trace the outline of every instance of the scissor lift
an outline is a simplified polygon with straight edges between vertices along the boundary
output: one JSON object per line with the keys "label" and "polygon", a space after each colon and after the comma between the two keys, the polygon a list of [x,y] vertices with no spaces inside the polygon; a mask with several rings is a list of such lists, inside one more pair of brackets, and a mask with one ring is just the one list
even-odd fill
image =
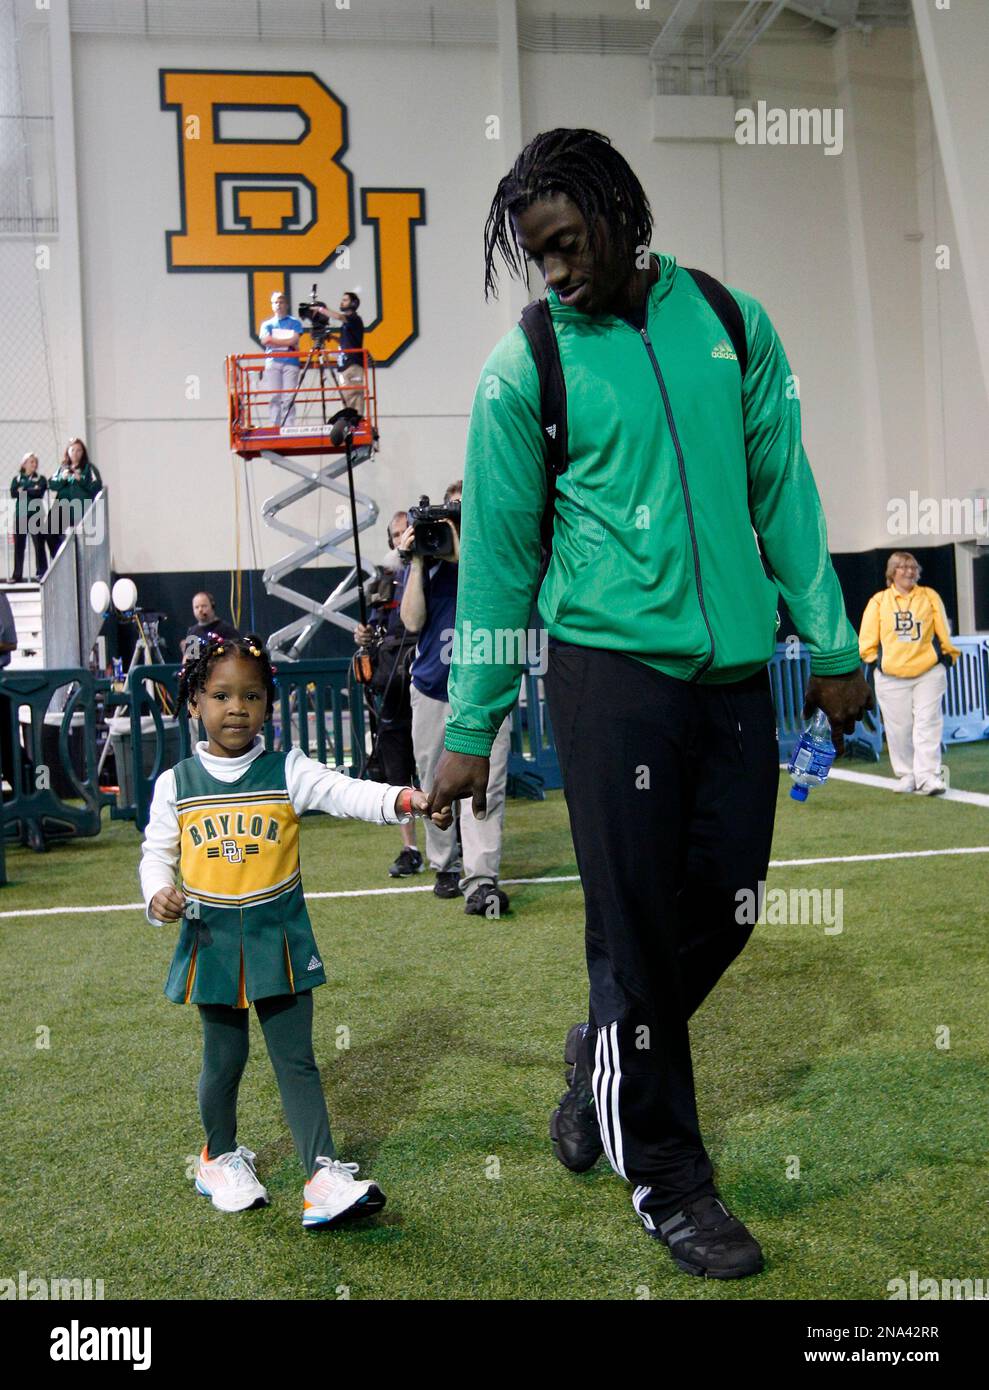
{"label": "scissor lift", "polygon": [[[366,350],[348,350],[349,358],[361,357],[365,379],[360,385],[339,382],[333,366],[340,348],[328,343],[308,353],[242,354],[226,358],[231,449],[243,458],[260,457],[296,476],[296,481],[264,501],[261,510],[263,524],[301,543],[263,572],[265,590],[302,610],[303,615],[272,634],[267,643],[273,657],[295,660],[324,621],[353,632],[357,622],[342,611],[356,601],[365,566],[358,566],[352,545],[354,529],[338,525],[340,498],[350,507],[347,452],[349,447],[351,468],[371,458],[378,446],[375,367]],[[346,575],[321,604],[282,582],[292,572],[325,554],[349,567]],[[325,530],[304,530],[281,518],[282,511],[324,488],[335,498],[328,509],[330,523]],[[299,361],[301,370],[298,388],[274,388],[265,382],[265,368],[273,358]],[[371,526],[379,516],[376,501],[355,489],[357,532]],[[359,407],[347,412],[345,402],[360,392]],[[272,423],[272,415],[285,418],[282,424]],[[312,506],[313,527],[320,508]],[[321,463],[313,456],[328,456]]]}

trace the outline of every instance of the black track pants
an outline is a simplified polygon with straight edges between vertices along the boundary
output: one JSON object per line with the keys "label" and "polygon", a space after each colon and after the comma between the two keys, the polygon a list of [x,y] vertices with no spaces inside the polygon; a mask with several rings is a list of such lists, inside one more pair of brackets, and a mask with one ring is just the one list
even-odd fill
{"label": "black track pants", "polygon": [[546,689],[585,902],[591,1028],[588,1038],[596,1101],[606,1153],[615,1171],[635,1185],[634,1203],[647,1226],[677,1209],[684,1199],[713,1189],[713,1170],[699,1133],[687,1020],[745,944],[753,928],[737,922],[738,890],[759,891],[770,857],[779,773],[776,722],[766,670],[737,684],[707,686],[673,679],[619,653],[555,642],[550,645]]}

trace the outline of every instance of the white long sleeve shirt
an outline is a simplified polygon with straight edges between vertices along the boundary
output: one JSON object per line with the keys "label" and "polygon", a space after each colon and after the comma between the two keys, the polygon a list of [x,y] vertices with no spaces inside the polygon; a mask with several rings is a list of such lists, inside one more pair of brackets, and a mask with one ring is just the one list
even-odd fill
{"label": "white long sleeve shirt", "polygon": [[[356,818],[379,824],[407,823],[412,816],[398,814],[395,809],[396,800],[403,788],[354,778],[326,767],[294,748],[288,754],[285,764],[286,786],[293,809],[300,816],[308,810],[319,810],[335,816]],[[155,894],[163,888],[175,886],[175,875],[180,856],[180,836],[177,813],[174,771],[170,769],[161,774],[156,781],[142,852],[140,878],[148,923],[159,926],[166,924],[150,915],[150,904]],[[208,744],[202,740],[195,745],[194,754],[212,777],[227,783],[236,782],[255,758],[266,750],[259,736],[249,750],[235,758],[216,757],[208,753]]]}

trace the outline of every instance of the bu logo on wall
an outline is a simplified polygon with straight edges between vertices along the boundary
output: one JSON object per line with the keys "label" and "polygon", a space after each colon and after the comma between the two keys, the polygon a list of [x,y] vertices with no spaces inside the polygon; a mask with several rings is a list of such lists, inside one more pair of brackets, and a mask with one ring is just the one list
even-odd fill
{"label": "bu logo on wall", "polygon": [[[168,270],[173,272],[236,271],[246,273],[251,336],[270,312],[271,294],[285,290],[295,311],[287,276],[292,272],[322,272],[355,238],[353,175],[343,162],[348,144],[346,107],[315,74],[161,69],[161,109],[176,111],[182,226],[166,233]],[[380,366],[388,365],[418,336],[414,227],[425,222],[424,189],[361,188],[360,221],[374,236],[378,318],[366,328],[365,345]],[[334,307],[349,285],[341,268],[332,271],[340,283],[320,285],[321,297]]]}

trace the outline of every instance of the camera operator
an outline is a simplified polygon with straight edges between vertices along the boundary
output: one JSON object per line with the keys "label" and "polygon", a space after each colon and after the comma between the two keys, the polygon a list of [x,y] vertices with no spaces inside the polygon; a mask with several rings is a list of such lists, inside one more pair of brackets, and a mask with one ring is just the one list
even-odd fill
{"label": "camera operator", "polygon": [[261,324],[259,336],[267,358],[261,384],[264,389],[272,393],[269,404],[269,419],[272,426],[291,425],[295,419],[295,409],[292,394],[298,385],[300,368],[297,355],[290,357],[275,355],[287,352],[297,353],[300,337],[304,330],[301,320],[289,314],[289,303],[286,294],[277,292],[271,296],[273,316]]}
{"label": "camera operator", "polygon": [[[407,633],[400,616],[401,596],[410,561],[399,554],[398,543],[408,525],[407,512],[398,511],[388,525],[389,559],[366,584],[367,598],[370,608],[368,625],[358,623],[354,635],[356,644],[372,650],[374,657],[374,672],[371,684],[377,702],[377,733],[367,771],[371,779],[395,785],[413,785],[415,777],[415,760],[412,742],[412,716],[410,698],[410,666],[416,643],[416,635]],[[389,867],[390,877],[404,877],[422,872],[425,863],[416,843],[416,823],[412,818],[400,827],[403,846],[397,858]]]}
{"label": "camera operator", "polygon": [[[322,314],[313,313],[314,323],[319,324],[321,315],[340,320],[339,337],[340,350],[337,363],[337,376],[341,382],[352,387],[363,385],[364,379],[362,347],[364,336],[364,323],[358,312],[360,300],[355,292],[344,292],[338,312],[317,301],[314,308]],[[345,408],[351,408],[363,415],[364,392],[358,389],[341,390],[342,403]]]}
{"label": "camera operator", "polygon": [[[452,533],[452,552],[439,558],[416,553],[416,525],[410,526],[399,540],[399,552],[412,553],[401,604],[401,619],[407,630],[419,633],[411,677],[412,737],[421,786],[431,787],[444,746],[445,728],[450,709],[446,696],[450,657],[450,636],[454,629],[457,596],[459,553],[459,508],[463,482],[458,481],[447,488],[443,503],[456,505],[455,520],[445,520]],[[492,747],[485,819],[475,819],[470,798],[460,802],[460,830],[463,876],[459,874],[460,857],[455,824],[445,831],[426,821],[426,843],[430,866],[437,872],[434,893],[442,899],[465,895],[465,912],[470,915],[499,915],[509,908],[509,898],[497,884],[501,853],[507,766],[510,744],[510,716],[505,717]]]}

